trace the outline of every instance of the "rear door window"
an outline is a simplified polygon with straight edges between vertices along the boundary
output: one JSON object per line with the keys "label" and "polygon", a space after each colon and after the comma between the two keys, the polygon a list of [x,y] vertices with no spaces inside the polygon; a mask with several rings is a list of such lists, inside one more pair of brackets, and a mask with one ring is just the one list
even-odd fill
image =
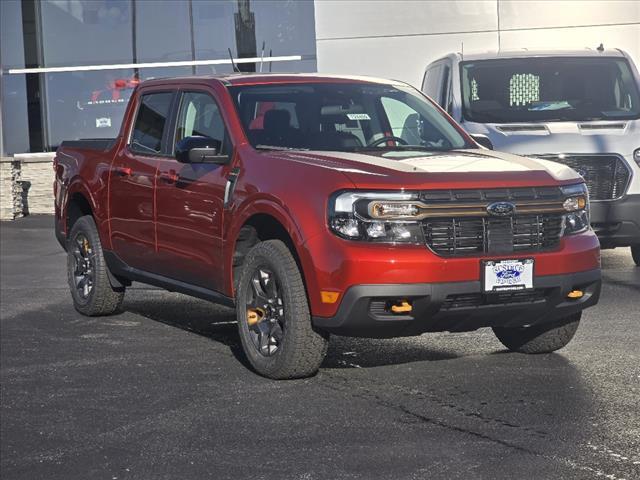
{"label": "rear door window", "polygon": [[159,154],[163,153],[163,141],[174,92],[162,92],[160,93],[152,93],[143,95],[141,99],[131,138],[130,147],[133,151],[144,154]]}

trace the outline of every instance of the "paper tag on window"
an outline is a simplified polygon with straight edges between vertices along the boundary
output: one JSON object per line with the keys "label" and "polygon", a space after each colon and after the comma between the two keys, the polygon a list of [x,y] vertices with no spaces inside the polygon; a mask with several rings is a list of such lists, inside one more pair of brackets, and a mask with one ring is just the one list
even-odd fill
{"label": "paper tag on window", "polygon": [[371,120],[370,116],[368,114],[364,113],[349,113],[351,114],[346,114],[349,120]]}
{"label": "paper tag on window", "polygon": [[96,128],[106,128],[111,127],[111,118],[105,117],[101,118],[96,118]]}

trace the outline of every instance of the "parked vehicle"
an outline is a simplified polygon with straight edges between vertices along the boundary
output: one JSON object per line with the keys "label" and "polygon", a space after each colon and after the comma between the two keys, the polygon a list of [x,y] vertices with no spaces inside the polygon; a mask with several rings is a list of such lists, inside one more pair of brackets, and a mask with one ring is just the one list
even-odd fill
{"label": "parked vehicle", "polygon": [[597,303],[601,285],[599,244],[589,225],[589,200],[583,179],[568,167],[544,160],[533,160],[485,150],[416,89],[398,82],[358,78],[309,75],[232,75],[228,76],[154,80],[141,83],[131,97],[118,138],[63,142],[55,157],[56,236],[68,253],[68,278],[75,309],[88,316],[116,313],[131,282],[139,281],[236,307],[239,335],[246,357],[258,373],[275,379],[314,375],[323,360],[330,334],[372,337],[415,335],[430,331],[467,331],[489,326],[510,350],[528,353],[552,352],[568,344],[577,329],[582,310]]}
{"label": "parked vehicle", "polygon": [[619,50],[601,50],[536,52],[532,51],[503,52],[474,55],[451,54],[430,64],[425,71],[422,90],[441,105],[471,134],[485,136],[479,140],[486,146],[524,156],[548,159],[568,165],[583,176],[588,186],[591,200],[591,221],[603,248],[630,246],[636,264],[640,265],[640,78],[630,56]]}

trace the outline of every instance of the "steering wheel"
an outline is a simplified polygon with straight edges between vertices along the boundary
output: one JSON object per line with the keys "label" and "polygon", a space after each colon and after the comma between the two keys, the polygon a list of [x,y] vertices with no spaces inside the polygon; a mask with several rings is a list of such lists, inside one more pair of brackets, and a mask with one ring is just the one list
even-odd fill
{"label": "steering wheel", "polygon": [[408,142],[405,140],[403,138],[391,135],[387,135],[371,142],[366,145],[368,147],[375,147],[381,144],[382,143],[389,141],[395,141],[401,144],[402,145],[408,145]]}

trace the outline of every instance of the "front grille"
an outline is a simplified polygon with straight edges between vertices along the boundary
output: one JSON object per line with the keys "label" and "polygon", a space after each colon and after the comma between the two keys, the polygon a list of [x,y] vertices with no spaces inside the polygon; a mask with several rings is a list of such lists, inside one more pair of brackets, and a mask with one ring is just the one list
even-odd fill
{"label": "front grille", "polygon": [[477,293],[453,294],[447,296],[441,307],[441,310],[454,310],[459,309],[474,308],[486,305],[497,305],[525,303],[533,303],[545,301],[551,290],[547,289],[536,289],[532,290],[511,292],[504,292],[487,294]]}
{"label": "front grille", "polygon": [[422,222],[425,239],[428,246],[436,253],[443,256],[457,256],[500,253],[535,252],[553,249],[559,245],[562,227],[562,214],[547,214],[521,215],[505,218],[483,217],[465,217],[427,218]]}
{"label": "front grille", "polygon": [[630,178],[630,171],[622,159],[615,155],[568,155],[541,155],[537,157],[550,160],[567,165],[577,171],[584,179],[589,191],[591,200],[609,200],[618,198],[624,195],[628,186]]}

